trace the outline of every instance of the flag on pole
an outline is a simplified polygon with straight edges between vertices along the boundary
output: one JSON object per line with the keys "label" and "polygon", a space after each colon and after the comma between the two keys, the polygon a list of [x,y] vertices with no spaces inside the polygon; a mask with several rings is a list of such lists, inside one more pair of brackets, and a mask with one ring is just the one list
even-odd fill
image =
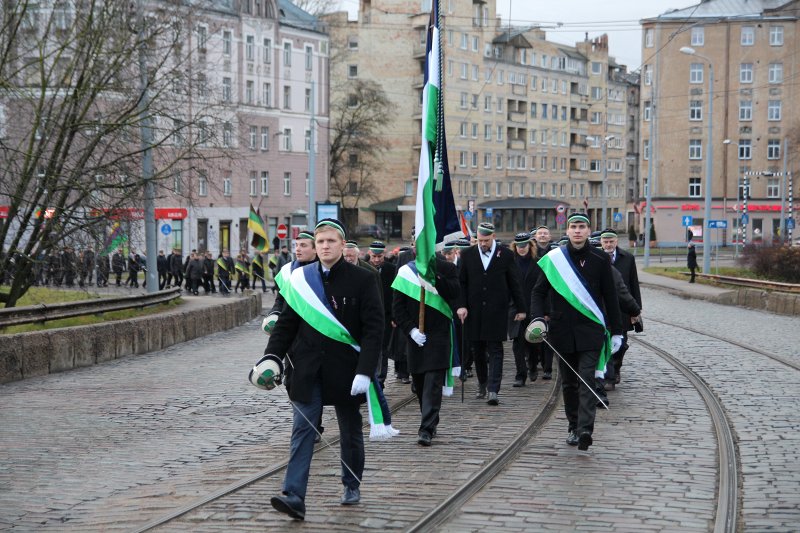
{"label": "flag on pole", "polygon": [[127,237],[124,233],[118,221],[113,224],[111,234],[106,237],[104,250],[100,254],[102,257],[110,254],[121,246],[127,241]]}
{"label": "flag on pole", "polygon": [[415,223],[416,255],[416,264],[420,276],[431,283],[435,281],[435,245],[442,242],[453,234],[461,232],[453,198],[448,165],[445,137],[444,116],[444,102],[441,86],[442,55],[439,10],[439,0],[433,0],[427,35],[426,62],[424,73],[422,131],[422,144],[419,165]]}
{"label": "flag on pole", "polygon": [[465,237],[471,241],[472,237],[472,234],[463,212],[459,214],[461,230]]}
{"label": "flag on pole", "polygon": [[259,211],[255,211],[251,203],[250,207],[248,223],[248,230],[253,232],[251,244],[253,247],[262,252],[266,252],[269,251],[269,242],[266,229],[265,227]]}

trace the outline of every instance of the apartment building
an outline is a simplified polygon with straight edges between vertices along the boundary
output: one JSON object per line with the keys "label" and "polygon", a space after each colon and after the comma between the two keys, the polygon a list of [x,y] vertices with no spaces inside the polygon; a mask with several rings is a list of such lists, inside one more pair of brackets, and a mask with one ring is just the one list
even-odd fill
{"label": "apartment building", "polygon": [[[443,79],[450,173],[457,207],[468,212],[473,224],[491,219],[502,233],[509,234],[543,224],[562,229],[567,212],[588,209],[595,226],[626,228],[626,201],[632,200],[638,180],[636,158],[638,147],[638,80],[609,56],[606,35],[569,46],[547,41],[545,31],[539,28],[507,28],[497,17],[495,0],[443,0]],[[397,233],[406,235],[411,226],[421,138],[421,101],[426,31],[431,1],[389,0],[362,0],[358,20],[345,23],[342,13],[331,26],[332,54],[338,58],[338,50],[357,41],[358,53],[345,49],[348,65],[358,64],[358,75],[381,83],[397,110],[396,118],[385,133],[395,143],[385,162],[386,172],[380,177],[382,196],[358,212],[361,223],[384,223],[389,218],[402,221]],[[332,79],[342,76],[339,65],[332,65]],[[606,221],[601,222],[605,203]]]}
{"label": "apartment building", "polygon": [[[646,196],[648,180],[652,181],[650,209],[660,245],[685,244],[690,229],[695,239],[710,238],[713,244],[729,245],[735,242],[770,242],[780,236],[782,206],[788,219],[791,178],[786,175],[793,167],[792,153],[798,140],[796,125],[799,111],[793,104],[797,93],[793,77],[800,64],[795,52],[798,45],[797,2],[762,0],[706,0],[696,5],[643,20],[641,99],[641,196]],[[712,200],[710,221],[724,221],[725,228],[705,230],[704,202],[707,179],[711,180]],[[748,185],[746,233],[741,228],[746,181]],[[713,68],[713,92],[709,96]],[[712,169],[708,176],[709,156]]]}

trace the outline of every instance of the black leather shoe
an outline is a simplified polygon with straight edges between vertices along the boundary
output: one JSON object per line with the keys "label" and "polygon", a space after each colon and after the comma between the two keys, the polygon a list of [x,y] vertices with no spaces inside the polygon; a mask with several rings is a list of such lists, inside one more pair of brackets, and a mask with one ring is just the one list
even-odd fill
{"label": "black leather shoe", "polygon": [[360,503],[360,488],[355,488],[345,487],[341,502],[342,505],[354,505]]}
{"label": "black leather shoe", "polygon": [[544,372],[543,377],[544,380],[551,380],[552,378],[552,373],[550,372]]}
{"label": "black leather shoe", "polygon": [[304,501],[298,496],[291,493],[283,493],[280,495],[272,497],[270,501],[274,509],[282,513],[286,514],[292,518],[300,520],[304,520],[305,512],[306,511]]}
{"label": "black leather shoe", "polygon": [[487,402],[490,406],[491,405],[495,406],[499,404],[498,394],[495,392],[489,392],[488,394],[488,398]]}
{"label": "black leather shoe", "polygon": [[432,442],[432,438],[431,435],[426,432],[420,432],[418,436],[418,438],[417,443],[422,446],[431,446]]}
{"label": "black leather shoe", "polygon": [[573,430],[571,430],[566,440],[566,443],[571,446],[577,446],[579,443],[579,439],[577,433]]}
{"label": "black leather shoe", "polygon": [[531,382],[535,382],[538,376],[538,372],[534,371],[535,372],[529,372],[529,374],[528,376]]}
{"label": "black leather shoe", "polygon": [[486,393],[487,393],[486,389],[486,385],[482,384],[479,384],[479,388],[477,393],[476,395],[476,399],[482,399],[486,398]]}
{"label": "black leather shoe", "polygon": [[515,380],[512,386],[516,388],[523,387],[525,386],[525,380],[523,379],[519,379]]}
{"label": "black leather shoe", "polygon": [[593,442],[591,434],[588,432],[582,432],[579,437],[578,442],[578,449],[584,451],[588,450],[589,447]]}

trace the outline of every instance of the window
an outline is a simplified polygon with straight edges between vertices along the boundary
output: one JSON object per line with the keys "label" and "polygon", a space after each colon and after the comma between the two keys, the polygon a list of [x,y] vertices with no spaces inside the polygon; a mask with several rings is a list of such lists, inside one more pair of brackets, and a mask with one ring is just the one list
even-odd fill
{"label": "window", "polygon": [[645,65],[644,68],[644,81],[645,85],[652,85],[652,66],[650,65]]}
{"label": "window", "polygon": [[292,46],[291,42],[285,42],[283,45],[283,58],[284,66],[291,66],[292,50]]}
{"label": "window", "polygon": [[752,159],[751,143],[751,139],[740,139],[738,145],[738,158],[741,160],[748,160]]}
{"label": "window", "polygon": [[602,113],[600,112],[592,112],[591,114],[591,118],[590,120],[592,124],[601,124],[602,120]]}
{"label": "window", "polygon": [[256,150],[257,146],[258,129],[257,126],[249,126],[249,142],[251,150]]}
{"label": "window", "polygon": [[468,93],[464,92],[460,92],[460,105],[461,109],[467,109],[468,105]]}
{"label": "window", "polygon": [[477,36],[473,36],[472,39],[472,50],[473,52],[477,52],[479,48],[479,39]]}
{"label": "window", "polygon": [[702,120],[702,101],[698,100],[691,100],[689,107],[689,119],[693,121],[697,121]]}
{"label": "window", "polygon": [[780,194],[780,183],[779,178],[771,177],[773,178],[768,178],[767,183],[767,198],[779,198]]}
{"label": "window", "polygon": [[770,26],[769,31],[769,42],[770,46],[782,46],[784,41],[783,34],[783,26]]}
{"label": "window", "polygon": [[690,78],[689,83],[696,84],[703,83],[703,63],[692,63],[690,66]]}
{"label": "window", "polygon": [[768,121],[781,121],[781,116],[782,104],[781,100],[768,100]]}
{"label": "window", "polygon": [[246,61],[254,61],[255,53],[255,47],[254,36],[249,35],[246,36],[245,53],[245,57]]}
{"label": "window", "polygon": [[740,66],[740,83],[753,83],[753,63],[741,63]]}
{"label": "window", "polygon": [[465,138],[467,137],[468,124],[465,122],[461,122],[460,125],[460,132],[459,130],[460,137]]}
{"label": "window", "polygon": [[284,85],[283,96],[283,108],[286,109],[290,109],[291,107],[291,87],[287,85],[285,87]]}
{"label": "window", "polygon": [[500,125],[496,127],[496,139],[499,143],[503,141],[503,126]]}
{"label": "window", "polygon": [[552,105],[551,106],[551,119],[553,120],[557,120],[558,116],[558,106],[554,104]]}
{"label": "window", "polygon": [[204,170],[199,170],[198,183],[198,195],[202,197],[207,196],[208,192],[208,188],[207,177]]}
{"label": "window", "polygon": [[770,63],[769,66],[769,71],[768,79],[769,83],[783,83],[783,67],[782,63]]}
{"label": "window", "polygon": [[473,139],[477,139],[478,135],[478,124],[476,123],[472,123],[471,128],[471,136]]}
{"label": "window", "polygon": [[755,31],[753,26],[743,26],[741,29],[741,33],[740,44],[743,46],[753,46],[754,42],[754,35]]}
{"label": "window", "polygon": [[272,48],[271,43],[271,39],[267,38],[263,39],[262,52],[262,60],[264,64],[271,64],[271,57],[272,53],[271,50]]}
{"label": "window", "polygon": [[354,79],[353,78],[358,78],[358,66],[356,65],[348,65],[348,78]]}
{"label": "window", "polygon": [[246,81],[245,95],[245,99],[246,103],[252,105],[254,102],[254,83],[251,79]]}
{"label": "window", "polygon": [[207,43],[208,31],[206,26],[198,26],[197,30],[198,34],[198,49],[201,51],[205,51],[207,47]]}
{"label": "window", "polygon": [[265,107],[272,107],[271,98],[271,83],[263,83],[262,90],[262,102]]}
{"label": "window", "polygon": [[261,127],[261,151],[269,151],[269,127]]}
{"label": "window", "polygon": [[231,196],[232,194],[232,181],[230,177],[225,177],[223,180],[223,195],[226,196]]}
{"label": "window", "polygon": [[691,31],[691,46],[704,46],[704,27],[700,26],[701,27],[693,27]]}
{"label": "window", "polygon": [[541,104],[542,114],[542,118],[545,118],[545,120],[548,116],[548,104],[544,103]]}
{"label": "window", "polygon": [[232,144],[232,140],[233,128],[231,122],[225,122],[223,125],[223,147],[230,147]]}
{"label": "window", "polygon": [[649,48],[654,46],[654,29],[650,28],[649,28],[645,30],[644,39],[645,47]]}
{"label": "window", "polygon": [[309,45],[305,45],[305,70],[310,71],[312,70],[313,62],[313,46]]}
{"label": "window", "polygon": [[491,111],[491,96],[485,96],[484,99],[484,111],[489,112]]}
{"label": "window", "polygon": [[231,78],[227,77],[223,77],[222,84],[222,97],[223,101],[228,103],[232,101],[232,82]]}
{"label": "window", "polygon": [[459,158],[459,166],[463,168],[467,166],[467,152],[465,151],[460,151]]}
{"label": "window", "polygon": [[591,96],[593,100],[601,100],[602,98],[602,88],[593,86],[591,88]]}
{"label": "window", "polygon": [[769,139],[767,147],[767,158],[771,160],[775,160],[780,159],[780,149],[781,141],[777,139]]}
{"label": "window", "polygon": [[414,185],[415,181],[413,180],[408,180],[404,182],[404,195],[408,197],[409,196],[413,196],[414,194]]}
{"label": "window", "polygon": [[283,196],[287,196],[291,195],[291,172],[284,172],[283,185]]}
{"label": "window", "polygon": [[256,196],[257,192],[257,175],[256,171],[251,171],[250,173],[249,186],[249,194],[252,198],[252,196]]}
{"label": "window", "polygon": [[260,194],[263,196],[268,196],[269,192],[269,172],[262,170],[260,180]]}
{"label": "window", "polygon": [[644,121],[650,121],[651,119],[651,102],[649,101],[645,101],[643,106],[644,110],[643,113]]}
{"label": "window", "polygon": [[304,149],[306,153],[311,152],[311,132],[310,128],[305,130],[304,139]]}
{"label": "window", "polygon": [[483,196],[485,197],[490,195],[490,183],[488,182],[484,182],[483,185]]}
{"label": "window", "polygon": [[292,151],[292,130],[289,128],[285,128],[282,135],[283,139],[283,151]]}
{"label": "window", "polygon": [[697,177],[689,178],[689,197],[696,198],[701,196],[701,178]]}
{"label": "window", "polygon": [[591,63],[591,73],[594,75],[601,75],[602,73],[602,66],[603,66],[601,62],[594,61],[592,62]]}
{"label": "window", "polygon": [[503,159],[502,155],[498,154],[497,156],[496,154],[496,168],[498,169],[502,169],[503,167]]}
{"label": "window", "polygon": [[485,124],[484,127],[484,140],[488,140],[487,141],[491,140],[492,133],[491,130],[491,124]]}
{"label": "window", "polygon": [[701,140],[695,139],[689,139],[689,159],[693,160],[697,160],[702,159],[702,144]]}
{"label": "window", "polygon": [[489,153],[484,153],[484,168],[487,169],[491,167],[491,154]]}
{"label": "window", "polygon": [[497,111],[498,113],[502,113],[503,109],[503,101],[502,97],[498,97],[497,102]]}
{"label": "window", "polygon": [[232,34],[230,30],[225,30],[222,37],[223,41],[223,55],[230,57],[231,53],[232,45]]}
{"label": "window", "polygon": [[476,152],[472,152],[471,157],[471,167],[473,168],[477,168],[478,164],[478,153]]}
{"label": "window", "polygon": [[739,103],[739,121],[748,121],[752,120],[752,100],[741,100]]}
{"label": "window", "polygon": [[650,158],[650,142],[647,138],[646,140],[643,140],[643,147],[642,152],[644,161],[645,160],[649,160]]}
{"label": "window", "polygon": [[531,104],[530,102],[530,117],[533,118],[537,118],[537,104],[532,102]]}

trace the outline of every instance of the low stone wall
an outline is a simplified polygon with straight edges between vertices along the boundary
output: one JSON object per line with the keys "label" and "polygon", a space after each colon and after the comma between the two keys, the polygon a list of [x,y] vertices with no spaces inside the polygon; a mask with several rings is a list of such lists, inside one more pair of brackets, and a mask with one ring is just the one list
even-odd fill
{"label": "low stone wall", "polygon": [[175,344],[239,326],[260,315],[262,308],[262,293],[254,292],[246,297],[232,299],[221,304],[182,311],[178,310],[122,321],[113,321],[93,325],[0,336],[0,384],[96,364],[136,354],[142,354],[162,349]]}
{"label": "low stone wall", "polygon": [[777,314],[793,316],[800,315],[800,295],[790,293],[771,291],[767,291],[749,288],[739,288],[721,295],[713,300],[719,303],[763,310]]}

